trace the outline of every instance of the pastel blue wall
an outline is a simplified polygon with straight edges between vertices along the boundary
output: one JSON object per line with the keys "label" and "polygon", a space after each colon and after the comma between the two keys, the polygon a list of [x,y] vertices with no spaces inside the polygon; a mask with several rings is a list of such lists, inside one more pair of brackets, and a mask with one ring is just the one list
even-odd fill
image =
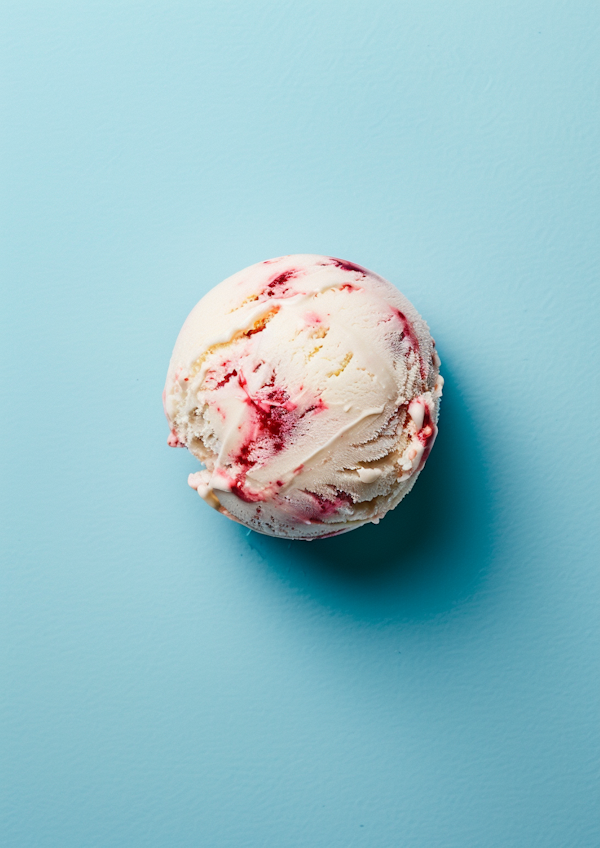
{"label": "pastel blue wall", "polygon": [[[1,782],[3,844],[12,848],[263,848],[533,848],[596,848],[600,844],[598,686],[598,294],[599,6],[584,2],[240,2],[32,2],[21,0],[2,5],[3,367]],[[194,458],[167,448],[160,396],[172,345],[186,313],[214,283],[254,261],[290,252],[320,252],[351,258],[393,280],[427,317],[441,352],[446,385],[439,440],[414,494],[383,524],[323,542],[291,544],[249,534],[209,510],[185,484]]]}

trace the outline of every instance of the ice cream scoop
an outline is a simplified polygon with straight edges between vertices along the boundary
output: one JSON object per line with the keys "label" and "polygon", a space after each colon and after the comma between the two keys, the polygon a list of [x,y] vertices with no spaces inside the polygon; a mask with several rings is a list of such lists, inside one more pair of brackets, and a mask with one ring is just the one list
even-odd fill
{"label": "ice cream scoop", "polygon": [[271,259],[242,270],[213,288],[194,308],[183,325],[170,362],[163,399],[170,427],[169,446],[188,448],[205,467],[189,476],[189,484],[207,503],[225,515],[263,534],[307,540],[339,534],[380,519],[410,491],[423,467],[435,439],[443,379],[439,373],[440,362],[427,325],[407,299],[387,280],[351,262],[331,257],[302,254]]}

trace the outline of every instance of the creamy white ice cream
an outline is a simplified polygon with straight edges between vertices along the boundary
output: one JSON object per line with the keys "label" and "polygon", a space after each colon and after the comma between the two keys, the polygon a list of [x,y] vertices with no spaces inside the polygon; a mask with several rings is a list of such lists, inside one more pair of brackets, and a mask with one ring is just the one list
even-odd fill
{"label": "creamy white ice cream", "polygon": [[385,279],[347,261],[317,255],[290,255],[253,265],[217,285],[193,309],[179,334],[170,364],[164,394],[165,411],[171,427],[170,445],[187,447],[206,467],[189,477],[189,484],[214,508],[260,533],[307,540],[348,531],[368,522],[377,522],[411,490],[435,439],[443,379],[439,374],[439,360],[427,325],[407,299]]}

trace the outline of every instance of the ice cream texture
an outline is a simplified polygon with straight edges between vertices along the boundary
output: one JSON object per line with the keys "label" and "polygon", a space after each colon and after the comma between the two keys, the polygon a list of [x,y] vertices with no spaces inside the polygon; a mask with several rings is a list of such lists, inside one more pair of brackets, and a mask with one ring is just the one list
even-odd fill
{"label": "ice cream texture", "polygon": [[409,301],[390,282],[360,266],[334,257],[303,254],[270,259],[240,271],[213,288],[191,311],[176,341],[162,398],[170,429],[168,445],[188,448],[206,467],[189,476],[189,484],[212,508],[254,530],[268,535],[307,540],[335,535],[381,519],[411,490],[435,441],[443,379],[439,373],[440,361],[427,325]]}

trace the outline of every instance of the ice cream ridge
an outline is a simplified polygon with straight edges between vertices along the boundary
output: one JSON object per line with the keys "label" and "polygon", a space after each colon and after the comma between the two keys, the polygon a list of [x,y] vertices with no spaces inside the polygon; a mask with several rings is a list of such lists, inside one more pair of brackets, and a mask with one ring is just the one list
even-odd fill
{"label": "ice cream ridge", "polygon": [[411,490],[435,441],[443,379],[439,373],[440,361],[427,325],[409,301],[390,282],[360,266],[334,257],[303,254],[270,259],[242,270],[214,287],[194,308],[183,325],[170,362],[163,399],[170,428],[169,446],[188,448],[205,467],[189,476],[189,484],[213,508],[259,533],[307,541],[332,536],[380,519]]}

